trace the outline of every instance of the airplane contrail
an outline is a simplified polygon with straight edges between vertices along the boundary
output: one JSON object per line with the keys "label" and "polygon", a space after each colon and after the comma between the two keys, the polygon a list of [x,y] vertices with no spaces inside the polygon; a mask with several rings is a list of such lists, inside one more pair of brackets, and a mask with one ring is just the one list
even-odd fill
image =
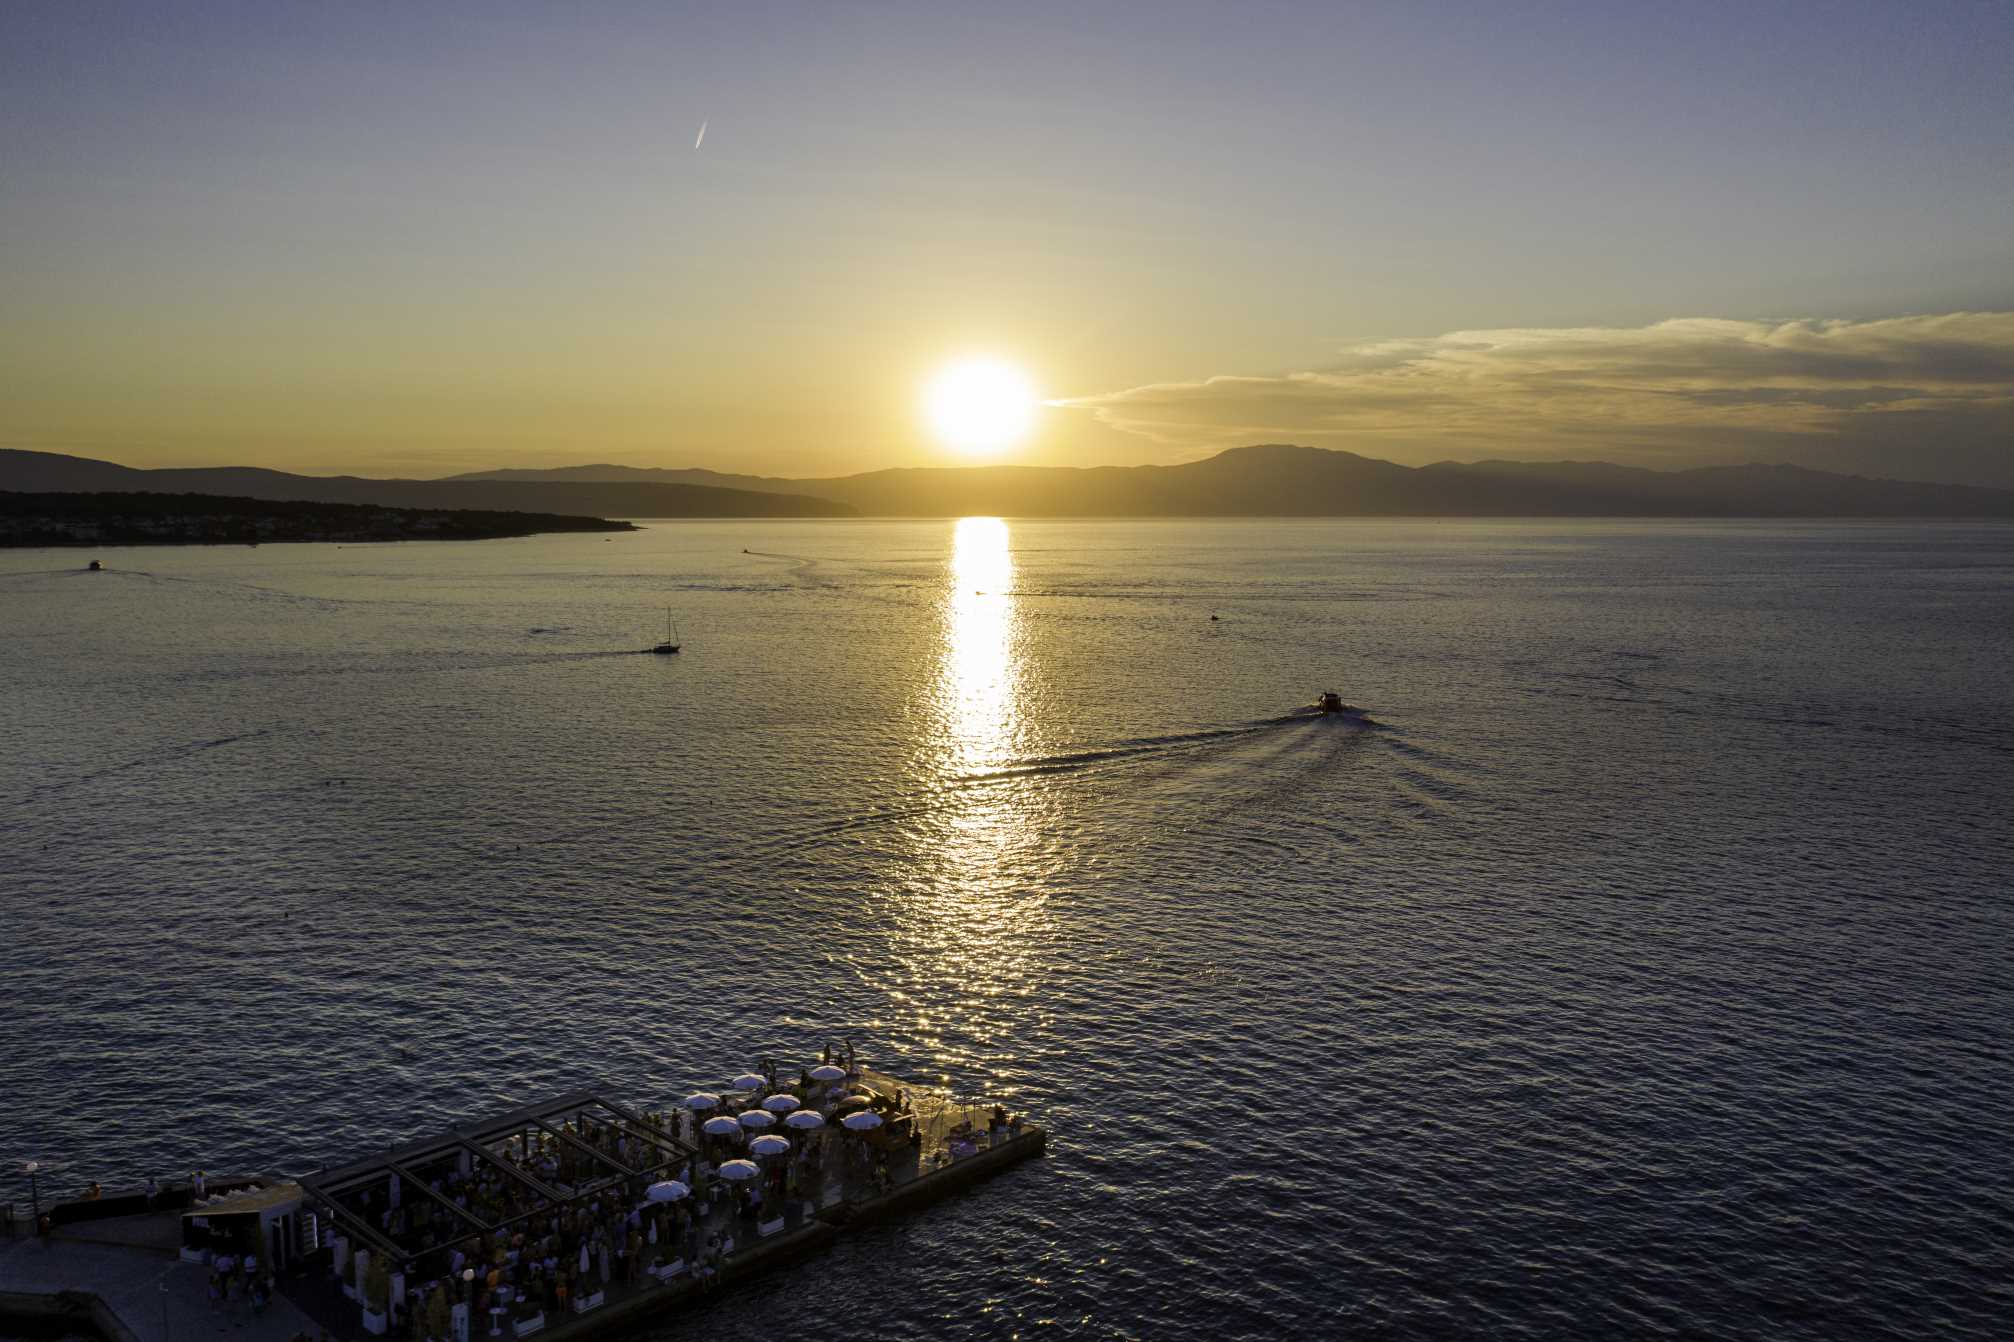
{"label": "airplane contrail", "polygon": [[703,118],[702,124],[697,135],[694,146],[695,150],[699,149],[703,141],[706,132],[708,120]]}

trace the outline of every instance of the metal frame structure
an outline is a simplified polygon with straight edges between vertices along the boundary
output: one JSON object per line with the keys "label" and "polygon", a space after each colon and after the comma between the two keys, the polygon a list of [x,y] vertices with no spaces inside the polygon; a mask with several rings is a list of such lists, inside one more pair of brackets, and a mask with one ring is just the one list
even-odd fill
{"label": "metal frame structure", "polygon": [[[298,1184],[343,1233],[401,1265],[438,1249],[412,1250],[401,1247],[374,1224],[352,1212],[340,1199],[397,1176],[402,1186],[446,1208],[467,1227],[468,1237],[496,1232],[515,1223],[592,1197],[627,1180],[643,1180],[698,1156],[698,1150],[617,1103],[591,1091],[576,1091],[502,1114],[451,1127],[447,1132],[388,1148],[385,1153],[299,1177]],[[537,1201],[531,1209],[493,1223],[438,1193],[414,1166],[466,1155],[528,1189]],[[552,1186],[497,1156],[488,1146],[535,1132],[543,1132],[613,1175],[587,1181],[569,1192]],[[585,1121],[639,1140],[658,1157],[635,1169],[593,1148],[565,1129],[569,1121],[577,1127]]]}

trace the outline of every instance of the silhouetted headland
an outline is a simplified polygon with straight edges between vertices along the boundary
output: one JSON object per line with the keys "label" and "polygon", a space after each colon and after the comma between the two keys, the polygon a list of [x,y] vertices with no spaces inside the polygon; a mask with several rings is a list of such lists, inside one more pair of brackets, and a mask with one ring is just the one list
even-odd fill
{"label": "silhouetted headland", "polygon": [[47,493],[0,492],[0,547],[91,545],[249,544],[269,542],[354,542],[493,539],[556,532],[603,532],[636,530],[630,523],[599,518],[505,511],[391,508],[372,505],[266,500],[208,495],[133,492]]}

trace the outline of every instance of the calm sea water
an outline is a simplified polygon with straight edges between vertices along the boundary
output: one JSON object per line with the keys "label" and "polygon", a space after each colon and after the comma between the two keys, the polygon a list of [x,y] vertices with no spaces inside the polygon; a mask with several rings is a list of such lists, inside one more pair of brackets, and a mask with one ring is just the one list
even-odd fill
{"label": "calm sea water", "polygon": [[[2014,824],[2014,528],[1731,524],[1022,523],[661,524],[633,536],[394,546],[131,550],[0,555],[1,1152],[64,1162],[58,1185],[206,1168],[292,1171],[582,1082],[648,1104],[847,1035],[880,1067],[1021,1106],[1054,1125],[1053,1155],[893,1228],[866,1234],[662,1329],[665,1336],[1198,1338],[1411,1335],[2006,1336],[2014,1315]],[[1328,687],[1371,709],[1374,725],[1286,716]],[[671,606],[687,647],[676,659],[639,656]]]}

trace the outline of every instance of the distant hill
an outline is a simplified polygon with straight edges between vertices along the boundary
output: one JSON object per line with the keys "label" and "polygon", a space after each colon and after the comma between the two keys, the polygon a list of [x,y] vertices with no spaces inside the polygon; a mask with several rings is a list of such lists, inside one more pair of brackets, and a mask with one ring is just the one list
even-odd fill
{"label": "distant hill", "polygon": [[1012,466],[898,469],[825,479],[788,479],[608,465],[486,472],[434,481],[307,477],[248,468],[144,471],[54,454],[0,451],[0,489],[168,489],[421,507],[472,507],[633,517],[866,516],[1168,517],[1197,516],[1357,517],[1600,517],[1949,518],[2014,517],[2014,491],[1889,480],[1759,464],[1667,472],[1595,462],[1447,462],[1416,468],[1346,452],[1287,445],[1258,445],[1175,466],[1065,468]]}
{"label": "distant hill", "polygon": [[469,510],[421,510],[362,505],[187,494],[117,492],[0,492],[0,547],[87,545],[240,544],[295,542],[493,539],[553,532],[633,531],[630,523],[589,517]]}
{"label": "distant hill", "polygon": [[779,492],[802,492],[799,482],[779,478],[722,473],[702,468],[651,468],[604,464],[546,469],[501,469],[461,474],[445,478],[455,481],[582,483],[688,484],[716,488]]}
{"label": "distant hill", "polygon": [[619,480],[729,484],[742,490],[794,492],[839,500],[866,516],[1313,516],[2014,517],[2014,491],[1896,481],[1761,464],[1667,472],[1595,462],[1448,462],[1412,468],[1347,452],[1286,445],[1263,445],[1228,450],[1202,461],[1175,466],[1067,468],[1008,466],[887,470],[829,479],[787,479],[607,465],[489,472],[457,479],[569,482]]}
{"label": "distant hill", "polygon": [[0,449],[0,490],[43,492],[109,491],[201,494],[270,500],[363,504],[418,509],[465,509],[639,518],[830,517],[853,515],[852,507],[826,499],[808,498],[786,490],[762,491],[658,482],[418,480],[306,476],[251,467],[136,469],[102,461],[41,452]]}

